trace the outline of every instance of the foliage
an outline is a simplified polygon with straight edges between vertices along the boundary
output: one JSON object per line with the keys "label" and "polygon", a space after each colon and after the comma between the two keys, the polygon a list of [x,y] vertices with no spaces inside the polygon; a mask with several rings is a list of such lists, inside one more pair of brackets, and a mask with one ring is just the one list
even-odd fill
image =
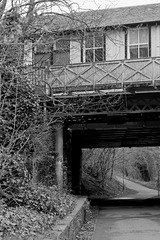
{"label": "foliage", "polygon": [[108,198],[116,197],[122,193],[122,186],[118,181],[113,178],[112,179],[108,178],[106,178],[106,183],[104,187],[102,188],[100,183],[96,178],[92,177],[88,174],[84,172],[83,173],[82,183],[83,185],[82,189],[84,193],[84,194],[91,195],[93,195],[97,197],[97,198],[102,196]]}
{"label": "foliage", "polygon": [[[1,64],[0,65],[0,165],[0,203],[2,207],[0,205],[0,238],[7,235],[24,237],[29,234],[34,235],[43,231],[49,228],[55,223],[55,219],[64,217],[74,208],[75,202],[73,198],[68,194],[64,192],[58,192],[57,188],[53,186],[55,170],[54,167],[54,146],[53,133],[50,127],[48,127],[50,123],[47,118],[43,119],[44,102],[42,98],[36,94],[33,83],[30,77],[35,70],[31,70],[24,65],[24,58],[31,49],[26,51],[24,41],[33,41],[33,35],[37,37],[37,42],[42,39],[47,30],[44,25],[38,26],[37,21],[38,11],[41,12],[40,8],[47,11],[44,7],[44,2],[38,2],[30,0],[25,1],[12,1],[12,6],[10,10],[6,12],[0,23],[1,36],[0,55]],[[67,6],[67,1],[61,1],[56,1],[56,6],[60,3]],[[55,6],[55,1],[50,1],[49,6]],[[44,185],[39,186],[39,182]],[[45,7],[49,3],[45,3]],[[51,185],[53,187],[46,187]]]}
{"label": "foliage", "polygon": [[65,217],[69,213],[72,211],[75,205],[75,199],[65,192],[59,192],[56,186],[49,187],[43,186],[39,186],[32,184],[31,178],[32,178],[28,170],[28,167],[21,155],[9,155],[4,153],[0,155],[1,162],[1,173],[0,177],[1,187],[0,192],[2,200],[0,202],[0,221],[0,231],[0,236],[4,235],[9,235],[13,236],[17,234],[18,236],[35,235],[44,231],[54,225],[56,219]]}
{"label": "foliage", "polygon": [[112,178],[113,174],[114,162],[115,149],[111,148],[105,148],[107,149],[102,149],[84,150],[83,153],[83,171],[87,173],[93,177],[96,178],[102,188],[106,185],[106,180],[107,182],[108,178]]}
{"label": "foliage", "polygon": [[85,194],[96,194],[97,196],[104,195],[108,198],[109,197],[114,197],[118,195],[122,191],[122,187],[114,178],[114,174],[115,154],[116,150],[111,148],[107,149],[87,149],[83,150],[83,158],[82,165],[83,169],[82,174],[82,190],[83,190]]}
{"label": "foliage", "polygon": [[9,205],[14,204],[14,206],[18,200],[19,202],[19,196],[18,198],[20,188],[25,185],[29,178],[27,177],[28,172],[23,159],[21,155],[13,155],[9,154],[4,151],[0,153],[0,198],[4,199]]}
{"label": "foliage", "polygon": [[55,160],[54,156],[49,155],[51,156],[42,155],[44,156],[38,155],[32,159],[32,163],[31,163],[33,167],[32,168],[32,177],[34,178],[35,184],[38,183],[44,184],[46,186],[53,186],[51,185],[55,184]]}
{"label": "foliage", "polygon": [[66,215],[72,211],[75,205],[75,199],[68,194],[64,192],[58,192],[56,186],[49,188],[43,187],[45,186],[40,186],[36,189],[30,186],[26,187],[20,189],[19,197],[19,201],[21,197],[22,206],[12,207],[9,208],[4,205],[4,206],[0,208],[0,236],[11,236],[24,237],[28,235],[36,235],[42,233],[48,229],[51,230],[54,225],[56,220],[60,218],[64,218]]}
{"label": "foliage", "polygon": [[37,212],[22,206],[23,207],[9,208],[4,208],[0,210],[0,236],[4,237],[7,236],[17,236],[17,238],[22,238],[28,235],[37,235],[38,233],[42,233],[46,230],[51,228],[55,223],[56,219],[57,219],[54,214],[49,214],[39,213]]}
{"label": "foliage", "polygon": [[54,131],[52,126],[48,126],[48,125],[44,123],[42,124],[35,125],[29,129],[29,141],[27,145],[27,149],[25,151],[28,160],[27,161],[28,170],[31,175],[32,175],[32,180],[34,177],[35,185],[37,182],[47,186],[51,186],[51,185],[55,184],[55,159],[54,140]]}
{"label": "foliage", "polygon": [[26,131],[31,125],[35,123],[39,110],[39,98],[35,94],[29,83],[24,79],[18,76],[18,77],[14,74],[8,72],[4,72],[1,77],[2,77],[1,97],[2,103],[1,101],[0,116],[0,146],[8,146],[10,150],[15,149],[19,151],[23,149],[25,142],[27,141],[26,136]]}
{"label": "foliage", "polygon": [[132,148],[118,149],[116,152],[116,162],[115,167],[116,171],[121,172],[119,173],[124,173],[124,175],[130,178],[135,179],[142,181],[156,181],[158,177],[158,172],[160,168],[160,159],[159,157],[160,151],[159,147],[151,147],[137,148],[136,147]]}
{"label": "foliage", "polygon": [[53,213],[57,215],[62,218],[65,216],[72,210],[73,206],[73,200],[70,195],[68,195],[64,192],[59,193],[56,187],[56,186],[51,187],[41,186],[37,186],[36,188],[32,186],[27,186],[29,187],[25,187],[21,189],[21,192],[19,196],[20,196],[23,202],[23,205],[25,205],[34,210],[48,214]]}

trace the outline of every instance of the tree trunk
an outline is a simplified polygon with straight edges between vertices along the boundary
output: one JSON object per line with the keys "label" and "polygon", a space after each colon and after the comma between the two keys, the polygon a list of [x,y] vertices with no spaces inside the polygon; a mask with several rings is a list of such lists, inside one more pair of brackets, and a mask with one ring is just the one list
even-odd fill
{"label": "tree trunk", "polygon": [[1,19],[4,13],[6,7],[7,1],[8,0],[2,0],[0,4],[0,19]]}

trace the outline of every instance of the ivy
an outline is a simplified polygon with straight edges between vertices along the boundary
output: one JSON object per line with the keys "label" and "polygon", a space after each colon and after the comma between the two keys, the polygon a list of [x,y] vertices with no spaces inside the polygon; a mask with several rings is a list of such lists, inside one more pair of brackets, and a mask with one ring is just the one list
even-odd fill
{"label": "ivy", "polygon": [[[35,124],[38,115],[40,111],[39,104],[39,98],[34,92],[27,79],[23,78],[19,76],[18,77],[14,74],[3,72],[1,75],[2,79],[1,96],[1,102],[2,100],[0,111],[0,130],[1,128],[0,137],[0,145],[5,146],[5,147],[9,145],[17,149],[21,148],[22,142],[22,138],[24,142],[26,141],[25,137],[25,132],[31,125]],[[11,142],[12,139],[12,144]]]}
{"label": "ivy", "polygon": [[0,207],[0,237],[14,236],[18,239],[26,239],[26,236],[33,236],[44,233],[48,230],[52,230],[52,227],[54,227],[55,223],[58,219],[63,218],[72,211],[75,206],[75,198],[68,194],[64,192],[58,192],[56,186],[48,188],[41,186],[34,188],[30,186],[26,187],[21,188],[19,195],[19,204],[23,204],[21,206],[9,207],[5,204]]}
{"label": "ivy", "polygon": [[6,209],[8,208],[2,208],[4,209],[0,211],[0,235],[1,237],[12,236],[17,236],[17,238],[21,238],[22,240],[25,236],[32,235],[36,235],[42,233],[48,229],[51,229],[54,225],[57,218],[54,214],[49,214],[39,213],[35,211],[25,207],[21,206],[21,207],[12,208]]}

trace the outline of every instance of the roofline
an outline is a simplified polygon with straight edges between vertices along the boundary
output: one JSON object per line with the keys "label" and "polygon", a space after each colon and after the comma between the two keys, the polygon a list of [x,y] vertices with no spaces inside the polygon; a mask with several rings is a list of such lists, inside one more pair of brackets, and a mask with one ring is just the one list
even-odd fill
{"label": "roofline", "polygon": [[[95,24],[90,23],[90,17],[85,21],[89,21],[89,26],[88,27],[84,25],[83,24],[84,22],[82,21],[82,26],[77,25],[77,27],[72,24],[68,27],[67,24],[65,29],[65,23],[63,29],[63,20],[62,23],[62,27],[59,28],[57,32],[62,33],[68,34],[69,33],[83,32],[89,30],[91,31],[95,29],[101,29],[108,30],[106,29],[126,28],[141,25],[151,25],[160,24],[160,18],[159,13],[160,7],[160,3],[154,3],[152,4],[148,4],[120,7],[109,8],[103,9],[91,10],[75,12],[73,16],[73,20],[78,22],[82,19],[88,15],[97,15],[99,21],[99,16],[103,15],[104,13],[104,20],[100,21],[100,22],[99,26]],[[142,13],[141,12],[141,7],[145,17],[141,17],[141,15],[142,14],[137,15],[138,12]],[[127,16],[130,16],[130,9],[132,10],[133,8],[133,16],[131,13],[131,17],[128,18]],[[150,10],[151,9],[152,16],[148,17],[148,14]],[[118,19],[114,18],[119,11],[118,18]],[[126,9],[127,14],[122,15],[125,11]],[[113,22],[112,18],[117,20]],[[122,21],[120,21],[121,15],[122,17]],[[113,12],[113,18],[112,15],[112,10]],[[140,17],[136,17],[136,16],[140,16]],[[65,17],[68,17],[68,13],[67,16]],[[96,17],[95,20],[96,22]]]}
{"label": "roofline", "polygon": [[[154,4],[149,3],[151,4],[147,4],[135,5],[129,6],[115,7],[107,8],[110,10],[118,9],[122,9],[123,7],[123,9],[132,8],[142,7],[146,6],[147,8],[147,6],[160,5],[160,3],[152,3]],[[106,8],[102,9],[96,10],[89,10],[92,11],[97,11],[102,10],[106,10]]]}
{"label": "roofline", "polygon": [[158,25],[159,24],[160,26],[160,19],[159,21],[155,21],[143,22],[132,23],[117,25],[108,26],[100,27],[94,27],[87,29],[70,29],[59,31],[63,34],[64,33],[68,34],[72,32],[73,33],[80,32],[78,33],[82,32],[81,33],[85,31],[85,32],[89,31],[88,32],[94,31],[95,28],[97,30],[104,29],[104,32],[106,29],[106,31],[110,29],[110,30],[113,29],[111,30],[123,29],[127,29],[129,27],[136,27],[142,25],[140,26],[145,26],[147,25],[152,26],[156,24]]}

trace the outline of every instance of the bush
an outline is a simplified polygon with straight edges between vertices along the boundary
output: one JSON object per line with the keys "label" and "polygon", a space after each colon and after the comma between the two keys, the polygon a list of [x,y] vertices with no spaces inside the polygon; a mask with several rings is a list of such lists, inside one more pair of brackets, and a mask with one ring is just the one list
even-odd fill
{"label": "bush", "polygon": [[[32,159],[32,165],[34,162],[34,170],[35,172],[31,174],[34,175],[35,181],[36,182],[37,182],[46,186],[53,186],[55,183],[55,159],[51,155],[45,156],[47,155],[38,155]],[[33,172],[33,167],[32,170]]]}
{"label": "bush", "polygon": [[52,229],[50,228],[55,224],[56,218],[54,214],[50,214],[38,213],[37,212],[22,206],[20,207],[12,208],[0,208],[0,240],[2,238],[1,237],[12,236],[16,236],[21,239],[26,236],[29,235],[36,235],[41,233],[48,229]]}
{"label": "bush", "polygon": [[28,136],[25,135],[26,130],[31,126],[37,122],[37,118],[42,115],[41,114],[39,103],[39,98],[34,92],[27,79],[22,76],[16,72],[10,70],[4,68],[1,74],[2,81],[1,92],[1,101],[4,103],[1,105],[0,128],[0,145],[9,148],[13,152],[23,150]]}
{"label": "bush", "polygon": [[70,210],[72,210],[74,203],[73,199],[67,193],[58,191],[56,186],[49,187],[42,185],[34,185],[34,182],[31,181],[31,177],[26,167],[23,157],[19,155],[11,155],[4,153],[0,155],[0,198],[9,206],[26,206],[31,209],[35,210],[38,212],[42,212],[46,214],[53,213],[61,217],[66,216]]}
{"label": "bush", "polygon": [[24,160],[21,156],[17,154],[13,155],[9,154],[4,151],[0,153],[0,198],[2,198],[9,204],[16,202],[18,197],[20,188],[26,183],[28,179],[26,175],[27,175],[27,170],[25,167]]}
{"label": "bush", "polygon": [[51,214],[49,213],[55,214],[61,218],[65,217],[69,212],[71,212],[74,207],[75,202],[73,197],[72,197],[68,194],[64,192],[60,192],[58,191],[56,186],[52,187],[40,186],[35,188],[28,185],[28,189],[27,187],[21,189],[21,194],[19,195],[19,199],[21,198],[23,205],[26,205],[27,207],[37,211],[38,212],[42,212],[46,214]]}
{"label": "bush", "polygon": [[28,185],[28,187],[22,187],[19,192],[19,198],[17,198],[22,205],[14,207],[7,207],[2,201],[0,208],[0,237],[10,236],[14,236],[18,239],[22,239],[29,235],[35,235],[40,234],[44,232],[48,229],[51,230],[54,225],[56,220],[60,218],[63,218],[72,211],[75,206],[75,199],[70,195],[64,192],[58,192],[56,186],[48,188],[41,186],[34,188]]}

